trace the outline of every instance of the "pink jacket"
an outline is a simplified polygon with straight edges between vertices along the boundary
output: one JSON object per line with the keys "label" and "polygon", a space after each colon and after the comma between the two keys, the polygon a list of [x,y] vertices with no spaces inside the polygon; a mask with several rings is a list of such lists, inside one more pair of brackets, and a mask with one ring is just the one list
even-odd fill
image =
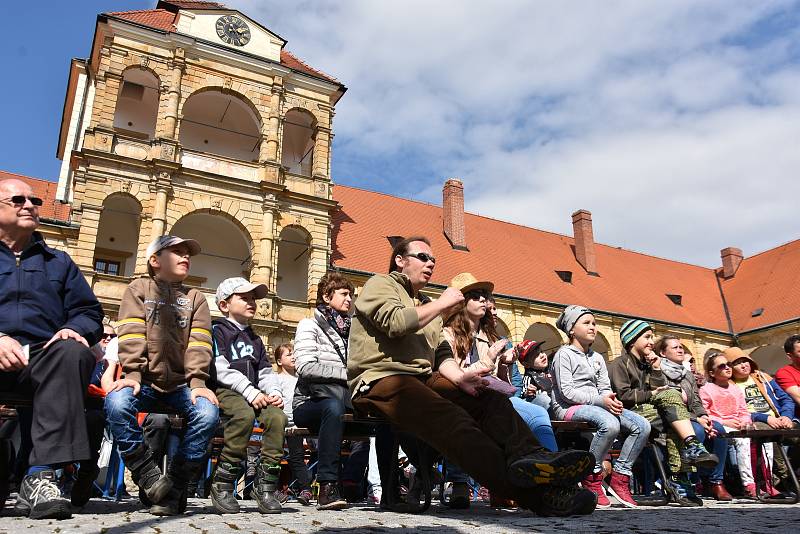
{"label": "pink jacket", "polygon": [[709,382],[698,390],[705,409],[712,420],[715,420],[727,426],[726,422],[738,419],[743,426],[751,424],[751,418],[742,389],[730,382],[728,388],[723,388],[713,383]]}

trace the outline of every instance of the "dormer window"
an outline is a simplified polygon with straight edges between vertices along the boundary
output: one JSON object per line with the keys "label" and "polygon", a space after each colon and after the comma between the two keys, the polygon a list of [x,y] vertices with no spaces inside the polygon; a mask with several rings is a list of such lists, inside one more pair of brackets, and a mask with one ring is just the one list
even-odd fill
{"label": "dormer window", "polygon": [[666,294],[666,295],[674,305],[681,306],[682,304],[682,295],[678,294]]}
{"label": "dormer window", "polygon": [[572,271],[562,270],[556,270],[555,272],[562,281],[566,283],[571,283],[572,281]]}
{"label": "dormer window", "polygon": [[751,312],[751,317],[757,317],[762,315],[764,311],[764,308],[762,307],[756,309]]}

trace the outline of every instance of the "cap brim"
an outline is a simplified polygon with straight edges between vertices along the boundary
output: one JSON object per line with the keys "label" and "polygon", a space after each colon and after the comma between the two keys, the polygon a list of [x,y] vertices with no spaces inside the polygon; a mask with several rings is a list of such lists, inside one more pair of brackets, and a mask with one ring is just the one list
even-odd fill
{"label": "cap brim", "polygon": [[520,361],[525,361],[538,349],[546,342],[540,341],[536,342],[530,346],[528,348],[524,354],[519,357]]}
{"label": "cap brim", "polygon": [[235,289],[231,294],[242,294],[246,293],[253,292],[256,299],[261,299],[266,297],[268,293],[268,288],[264,283],[258,284],[248,283],[240,286]]}
{"label": "cap brim", "polygon": [[189,252],[191,256],[197,255],[201,252],[201,248],[199,244],[196,240],[192,239],[183,239],[180,243],[186,244],[189,249]]}

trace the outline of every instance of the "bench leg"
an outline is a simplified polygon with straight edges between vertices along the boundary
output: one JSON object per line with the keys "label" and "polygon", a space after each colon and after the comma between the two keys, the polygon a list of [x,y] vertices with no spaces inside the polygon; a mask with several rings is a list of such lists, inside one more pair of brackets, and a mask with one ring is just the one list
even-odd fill
{"label": "bench leg", "polygon": [[670,483],[669,478],[665,469],[659,452],[657,449],[657,445],[651,443],[647,446],[651,448],[653,458],[659,475],[662,481],[662,492],[664,496],[662,504],[652,504],[656,506],[665,505],[671,500],[676,503],[679,499],[679,497]]}
{"label": "bench leg", "polygon": [[764,499],[759,498],[762,502],[780,504],[797,504],[800,500],[800,485],[788,455],[779,441],[775,441],[773,448],[778,450],[773,453],[781,454],[786,464],[793,487],[794,491],[794,497],[768,497]]}

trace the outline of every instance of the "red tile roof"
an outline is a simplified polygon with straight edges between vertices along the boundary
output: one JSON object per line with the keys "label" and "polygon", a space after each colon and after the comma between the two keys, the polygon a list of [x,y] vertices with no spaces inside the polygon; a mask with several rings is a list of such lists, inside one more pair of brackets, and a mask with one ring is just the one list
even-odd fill
{"label": "red tile roof", "polygon": [[179,9],[228,9],[225,5],[217,2],[205,1],[195,1],[187,0],[189,1],[177,0],[162,0],[158,2],[157,8],[162,6],[166,7],[173,6]]}
{"label": "red tile roof", "polygon": [[67,222],[70,217],[70,205],[62,203],[56,200],[57,185],[55,182],[34,178],[0,170],[0,180],[9,179],[18,179],[30,185],[34,192],[34,195],[43,199],[43,205],[39,210],[40,217],[48,219],[57,220]]}
{"label": "red tile roof", "polygon": [[[176,23],[178,12],[165,9],[153,9],[151,10],[142,10],[105,13],[108,15],[166,32],[176,32]],[[280,63],[292,70],[315,77],[321,78],[337,85],[342,85],[337,79],[309,65],[289,52],[282,49],[280,55]],[[203,4],[207,6],[199,9],[228,9],[224,5],[211,2],[169,2],[169,4],[188,9],[196,9],[187,4]],[[209,7],[213,3],[217,7]],[[160,2],[160,6],[167,2]]]}
{"label": "red tile roof", "polygon": [[[742,332],[760,328],[794,319],[800,318],[800,239],[744,259],[733,277],[720,281],[727,300],[734,332]],[[753,318],[753,312],[760,308],[764,311]]]}
{"label": "red tile roof", "polygon": [[[469,251],[454,250],[443,235],[441,207],[344,186],[338,185],[334,189],[334,197],[342,207],[334,216],[334,248],[332,260],[337,267],[367,272],[386,272],[391,247],[386,236],[424,235],[431,240],[438,264],[431,282],[444,285],[459,272],[468,271],[478,277],[494,281],[496,293],[562,305],[577,303],[602,311],[723,332],[729,330],[721,296],[714,270],[599,244],[595,246],[599,276],[588,275],[574,257],[574,238],[466,213],[465,217],[466,239]],[[556,275],[557,270],[572,271],[572,283],[565,283]],[[675,305],[666,294],[682,295],[682,306]]]}

